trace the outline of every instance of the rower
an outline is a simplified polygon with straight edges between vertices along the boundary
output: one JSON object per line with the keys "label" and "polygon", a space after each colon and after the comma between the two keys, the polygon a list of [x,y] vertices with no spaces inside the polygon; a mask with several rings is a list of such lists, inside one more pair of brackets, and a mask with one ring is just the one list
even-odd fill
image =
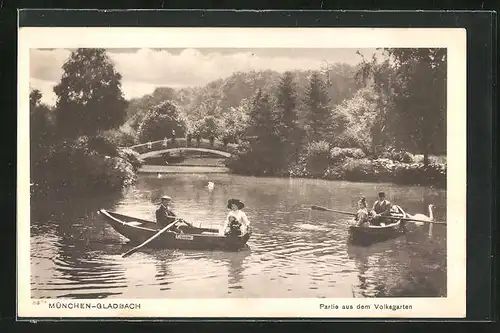
{"label": "rower", "polygon": [[390,215],[391,203],[387,200],[384,192],[379,192],[378,195],[378,199],[374,204],[372,209],[371,214],[373,218],[371,223],[374,225],[380,225],[382,221],[382,217]]}
{"label": "rower", "polygon": [[161,197],[161,203],[157,210],[156,211],[156,222],[162,227],[164,227],[171,223],[175,220],[176,214],[171,210],[170,206],[172,199],[169,195],[165,195]]}
{"label": "rower", "polygon": [[187,222],[182,219],[177,218],[175,213],[172,210],[170,206],[172,199],[170,196],[165,195],[161,197],[161,203],[159,207],[156,211],[156,219],[158,224],[162,227],[164,227],[173,222],[177,219],[178,221],[172,229],[173,230],[179,233],[189,232],[189,230],[193,228],[192,224]]}

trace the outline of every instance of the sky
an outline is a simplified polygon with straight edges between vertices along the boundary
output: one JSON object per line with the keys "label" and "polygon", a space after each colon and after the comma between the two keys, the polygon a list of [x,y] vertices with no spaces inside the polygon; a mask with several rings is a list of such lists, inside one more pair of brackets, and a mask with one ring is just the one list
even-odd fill
{"label": "sky", "polygon": [[[297,69],[320,69],[326,60],[329,64],[344,63],[355,65],[363,59],[355,52],[359,50],[368,60],[375,53],[376,49],[107,49],[108,54],[114,63],[117,70],[122,76],[122,88],[125,98],[129,99],[143,96],[152,93],[156,87],[166,86],[174,88],[180,88],[196,86],[202,86],[214,80],[227,77],[237,71],[263,70],[270,69],[280,72]],[[70,55],[72,49],[32,49],[30,53],[30,87],[38,89],[43,93],[42,102],[51,105],[55,105],[56,99],[53,88],[60,80],[62,73],[62,66]]]}

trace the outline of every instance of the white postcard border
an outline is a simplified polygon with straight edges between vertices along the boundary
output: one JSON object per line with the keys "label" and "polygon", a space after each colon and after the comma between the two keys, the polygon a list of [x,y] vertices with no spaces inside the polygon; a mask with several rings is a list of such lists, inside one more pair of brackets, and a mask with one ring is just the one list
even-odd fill
{"label": "white postcard border", "polygon": [[[183,317],[329,317],[333,318],[352,317],[374,318],[379,317],[409,318],[422,317],[436,318],[445,317],[465,318],[466,294],[466,48],[466,29],[442,28],[197,28],[40,28],[24,27],[19,29],[18,50],[18,139],[17,220],[17,301],[18,317],[160,317],[164,318]],[[89,300],[31,299],[30,269],[29,110],[29,50],[35,48],[73,48],[78,47],[131,48],[364,48],[391,47],[443,47],[448,49],[447,112],[447,277],[447,298],[413,298],[339,299],[292,298],[272,299],[259,298],[237,299],[131,299]],[[411,306],[411,309],[386,309],[383,304],[390,305]],[[334,305],[354,305],[354,310],[334,309]],[[358,304],[371,305],[371,310],[356,310]],[[321,308],[321,304],[330,305],[329,309]],[[375,308],[376,304],[384,306],[380,310]]]}

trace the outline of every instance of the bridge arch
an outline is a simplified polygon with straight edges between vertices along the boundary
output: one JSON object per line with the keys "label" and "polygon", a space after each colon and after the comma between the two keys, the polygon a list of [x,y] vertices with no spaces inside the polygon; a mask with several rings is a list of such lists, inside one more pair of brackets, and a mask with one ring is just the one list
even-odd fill
{"label": "bridge arch", "polygon": [[228,158],[232,156],[232,154],[230,153],[214,149],[195,147],[176,147],[174,148],[169,148],[152,151],[140,154],[140,157],[143,159],[155,157],[164,153],[170,152],[191,151],[204,152],[211,153],[222,156]]}

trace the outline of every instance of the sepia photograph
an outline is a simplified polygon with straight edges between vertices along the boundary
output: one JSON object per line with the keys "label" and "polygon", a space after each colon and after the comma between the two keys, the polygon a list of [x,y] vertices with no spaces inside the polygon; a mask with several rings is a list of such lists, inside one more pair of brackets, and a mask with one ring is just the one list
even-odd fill
{"label": "sepia photograph", "polygon": [[[43,315],[52,316],[62,312],[78,317],[91,310],[97,316],[144,315],[149,301],[171,305],[154,309],[154,316],[183,316],[258,316],[300,316],[301,308],[285,309],[301,299],[309,302],[304,313],[313,316],[413,316],[426,313],[426,307],[439,307],[434,315],[465,315],[465,206],[454,210],[465,201],[465,134],[465,106],[460,106],[465,88],[465,33],[459,29],[435,29],[433,42],[422,44],[432,32],[398,32],[389,38],[392,29],[378,29],[345,35],[345,43],[326,42],[319,34],[344,34],[345,29],[321,29],[313,35],[308,28],[296,33],[287,29],[248,38],[256,29],[189,30],[190,38],[180,29],[152,29],[165,36],[160,46],[157,37],[140,32],[134,35],[87,30],[89,35],[78,45],[66,30],[20,29],[20,54],[24,55],[20,68],[19,153],[24,159],[19,208],[25,211],[18,219],[20,256],[18,295]],[[190,304],[197,303],[196,314]]]}

